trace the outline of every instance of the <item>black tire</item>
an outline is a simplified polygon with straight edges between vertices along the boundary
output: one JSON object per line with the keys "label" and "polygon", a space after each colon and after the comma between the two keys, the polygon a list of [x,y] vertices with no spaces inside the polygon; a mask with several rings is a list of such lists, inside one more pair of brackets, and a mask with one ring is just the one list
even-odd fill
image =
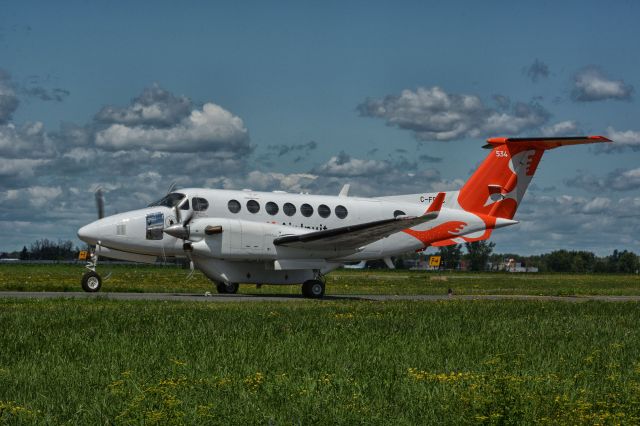
{"label": "black tire", "polygon": [[101,279],[100,275],[93,271],[87,271],[83,276],[81,282],[82,288],[85,292],[89,292],[91,293],[100,291],[101,285]]}
{"label": "black tire", "polygon": [[225,289],[227,294],[236,294],[239,288],[239,284],[237,283],[228,283],[227,285],[226,283]]}
{"label": "black tire", "polygon": [[308,298],[319,299],[323,297],[325,292],[325,285],[322,281],[318,280],[308,280],[303,283],[302,288],[302,292],[303,296]]}
{"label": "black tire", "polygon": [[239,287],[238,283],[224,283],[218,282],[220,283],[216,283],[216,289],[218,293],[223,294],[233,294],[237,293]]}

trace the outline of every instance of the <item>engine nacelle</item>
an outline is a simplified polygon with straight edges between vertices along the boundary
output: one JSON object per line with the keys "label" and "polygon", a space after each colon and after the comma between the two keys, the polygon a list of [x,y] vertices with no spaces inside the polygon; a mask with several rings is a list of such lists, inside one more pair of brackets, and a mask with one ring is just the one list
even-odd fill
{"label": "engine nacelle", "polygon": [[191,250],[199,256],[233,260],[263,260],[270,261],[278,259],[329,259],[341,254],[345,254],[354,250],[343,253],[338,253],[334,251],[310,250],[281,246],[276,246],[272,243],[276,238],[287,235],[307,233],[311,230],[275,224],[233,219],[215,218],[200,218],[192,221],[187,230],[189,243],[185,246],[185,250]]}
{"label": "engine nacelle", "polygon": [[273,224],[221,218],[201,218],[193,221],[189,226],[189,240],[193,242],[191,245],[193,252],[201,256],[228,259],[276,259],[276,249],[272,241],[282,234],[281,226]]}

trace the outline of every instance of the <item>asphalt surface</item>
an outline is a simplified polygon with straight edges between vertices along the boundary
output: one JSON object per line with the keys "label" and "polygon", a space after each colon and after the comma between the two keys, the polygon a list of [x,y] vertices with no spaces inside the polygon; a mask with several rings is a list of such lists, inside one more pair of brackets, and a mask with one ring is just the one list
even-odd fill
{"label": "asphalt surface", "polygon": [[[221,294],[213,293],[199,294],[165,293],[115,293],[103,292],[97,293],[75,292],[30,292],[4,291],[0,293],[0,298],[27,299],[95,299],[120,300],[171,301],[212,302],[283,302],[301,301],[316,302],[318,301],[305,298],[301,295],[288,295],[276,294],[270,295],[232,294]],[[590,301],[623,302],[640,302],[640,296],[607,296],[603,295],[581,296],[549,296],[527,295],[394,295],[329,295],[324,296],[323,301],[357,300],[370,301],[432,301],[455,300],[510,300],[543,301],[583,302]]]}

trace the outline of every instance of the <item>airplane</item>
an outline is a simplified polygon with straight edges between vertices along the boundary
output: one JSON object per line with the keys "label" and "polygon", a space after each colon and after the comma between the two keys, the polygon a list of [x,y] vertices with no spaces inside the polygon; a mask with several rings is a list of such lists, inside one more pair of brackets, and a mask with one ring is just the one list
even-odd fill
{"label": "airplane", "polygon": [[604,136],[578,136],[580,137],[489,138],[484,148],[490,149],[489,154],[460,190],[454,191],[364,198],[348,196],[348,183],[337,196],[297,194],[280,191],[227,190],[198,188],[171,189],[166,196],[144,208],[105,217],[101,192],[97,193],[99,219],[79,229],[78,237],[92,247],[87,265],[88,271],[82,277],[82,288],[88,292],[98,292],[103,281],[95,268],[100,257],[154,264],[159,257],[173,256],[186,258],[214,283],[219,293],[233,294],[238,291],[239,283],[284,285],[301,284],[302,294],[308,298],[322,298],[325,293],[325,275],[346,264],[382,258],[389,265],[393,256],[435,247],[489,239],[494,229],[518,224],[513,218],[545,151],[567,145],[613,142]]}

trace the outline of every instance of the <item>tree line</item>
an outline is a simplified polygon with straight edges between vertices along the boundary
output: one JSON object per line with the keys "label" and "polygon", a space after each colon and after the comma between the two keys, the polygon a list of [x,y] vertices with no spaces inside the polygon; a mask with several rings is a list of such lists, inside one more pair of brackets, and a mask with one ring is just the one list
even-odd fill
{"label": "tree line", "polygon": [[[515,262],[527,267],[536,267],[541,272],[606,273],[637,273],[640,269],[640,257],[629,250],[614,250],[611,255],[600,257],[589,251],[579,251],[557,250],[546,254],[526,256],[511,253],[501,254],[492,253],[496,243],[484,241],[439,247],[436,255],[441,256],[441,269],[458,270],[464,262],[469,270],[476,271],[495,269],[496,265],[503,264],[506,259],[514,259]],[[42,239],[32,243],[28,249],[25,245],[22,250],[9,253],[1,253],[0,258],[16,258],[22,260],[77,260],[80,248],[74,246],[72,241]],[[395,262],[397,267],[402,268],[405,262],[410,256],[398,257]],[[367,263],[371,267],[385,267],[384,261]]]}
{"label": "tree line", "polygon": [[461,244],[442,247],[438,249],[437,255],[441,256],[441,264],[444,269],[459,269],[463,261],[467,263],[469,270],[478,271],[492,269],[490,265],[494,267],[500,264],[504,264],[505,260],[510,259],[526,267],[536,267],[541,272],[606,273],[637,273],[640,269],[640,257],[629,250],[614,250],[611,255],[600,257],[589,251],[580,251],[558,250],[546,254],[526,256],[511,253],[501,254],[494,254],[493,249],[496,243],[484,241],[463,244],[467,252],[463,254]]}
{"label": "tree line", "polygon": [[10,258],[24,260],[77,260],[80,249],[74,245],[72,241],[61,240],[55,241],[50,240],[46,239],[38,240],[31,244],[29,248],[25,246],[19,251],[1,253],[0,258]]}

